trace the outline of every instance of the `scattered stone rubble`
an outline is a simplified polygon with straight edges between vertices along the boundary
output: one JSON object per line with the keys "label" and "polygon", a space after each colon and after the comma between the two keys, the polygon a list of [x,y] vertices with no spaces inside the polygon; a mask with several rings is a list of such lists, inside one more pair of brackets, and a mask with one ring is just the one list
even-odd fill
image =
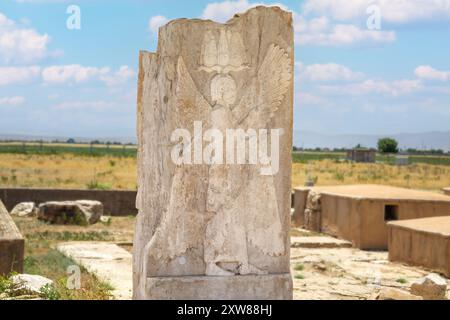
{"label": "scattered stone rubble", "polygon": [[423,299],[428,300],[442,300],[446,299],[447,281],[443,278],[437,274],[433,273],[418,280],[411,285],[411,293],[415,295],[423,297]]}
{"label": "scattered stone rubble", "polygon": [[10,279],[14,286],[14,291],[16,295],[19,293],[25,295],[40,295],[43,289],[47,286],[51,286],[54,284],[52,280],[38,275],[23,274],[19,274],[11,277]]}
{"label": "scattered stone rubble", "polygon": [[25,202],[17,204],[10,213],[12,216],[27,217],[32,217],[37,216],[38,210],[37,205],[33,202]]}

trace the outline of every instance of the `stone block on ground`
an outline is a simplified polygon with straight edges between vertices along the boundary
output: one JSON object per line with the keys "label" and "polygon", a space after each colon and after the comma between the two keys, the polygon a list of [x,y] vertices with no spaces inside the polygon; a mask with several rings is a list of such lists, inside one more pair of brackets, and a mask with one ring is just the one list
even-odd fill
{"label": "stone block on ground", "polygon": [[251,297],[252,300],[288,300],[292,299],[292,280],[290,274],[282,274],[278,275],[259,275],[237,276],[226,277],[214,276],[168,277],[153,277],[147,279],[147,293],[148,299],[155,300],[247,300]]}
{"label": "stone block on ground", "polygon": [[423,298],[419,296],[414,295],[406,291],[398,289],[392,288],[384,288],[380,290],[380,292],[374,295],[371,300],[423,300]]}
{"label": "stone block on ground", "polygon": [[38,219],[54,224],[68,224],[83,225],[94,224],[98,222],[103,214],[103,206],[101,202],[88,200],[80,200],[78,201],[50,202],[39,204]]}
{"label": "stone block on ground", "polygon": [[38,209],[35,203],[33,202],[25,202],[17,204],[11,211],[10,214],[14,216],[25,217],[33,217],[37,215]]}
{"label": "stone block on ground", "polygon": [[19,293],[23,295],[37,295],[41,294],[43,289],[47,286],[53,286],[53,281],[49,279],[39,275],[21,274],[11,276],[10,280],[14,285],[14,294],[16,295]]}
{"label": "stone block on ground", "polygon": [[446,299],[447,283],[446,279],[443,278],[437,274],[430,274],[418,280],[411,285],[411,293],[415,295],[422,296],[426,300],[441,300]]}
{"label": "stone block on ground", "polygon": [[24,248],[24,240],[18,228],[17,227],[1,201],[0,202],[0,275],[7,275],[13,272],[17,272],[21,273],[23,270]]}
{"label": "stone block on ground", "polygon": [[352,248],[352,243],[348,241],[338,239],[330,237],[322,236],[308,236],[304,237],[291,237],[291,248]]}

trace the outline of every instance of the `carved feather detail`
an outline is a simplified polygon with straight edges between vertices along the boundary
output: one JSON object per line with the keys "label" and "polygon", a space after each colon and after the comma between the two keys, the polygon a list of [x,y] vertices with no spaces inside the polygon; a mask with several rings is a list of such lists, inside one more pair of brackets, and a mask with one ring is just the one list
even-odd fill
{"label": "carved feather detail", "polygon": [[211,106],[208,102],[198,90],[186,66],[182,56],[179,56],[177,66],[177,78],[178,76],[176,91],[177,105],[181,113],[180,119],[183,119],[183,122],[189,126],[192,126],[193,121],[202,121],[207,122]]}
{"label": "carved feather detail", "polygon": [[256,81],[249,89],[238,105],[233,111],[237,126],[250,128],[265,127],[267,123],[271,120],[285,98],[291,84],[292,72],[291,65],[291,60],[285,50],[276,45],[272,44],[269,48],[267,53],[258,71],[258,75]]}

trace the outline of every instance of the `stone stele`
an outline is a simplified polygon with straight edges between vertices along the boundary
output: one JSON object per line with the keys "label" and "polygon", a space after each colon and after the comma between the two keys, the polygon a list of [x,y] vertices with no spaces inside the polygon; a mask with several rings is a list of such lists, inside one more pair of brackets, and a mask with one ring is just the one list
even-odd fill
{"label": "stone stele", "polygon": [[[292,299],[292,281],[289,264],[293,85],[293,64],[294,60],[292,15],[277,7],[259,6],[234,17],[224,25],[210,21],[181,19],[172,21],[160,28],[157,53],[141,52],[138,85],[138,185],[137,206],[139,213],[137,220],[133,255],[134,299]],[[251,157],[250,148],[244,150],[244,160],[232,162],[226,153],[238,154],[238,143],[226,134],[229,129],[240,129],[249,136],[242,141],[250,147],[250,136],[257,139],[257,159]],[[172,140],[177,129],[184,129],[181,142]],[[211,151],[210,163],[204,155]]]}
{"label": "stone stele", "polygon": [[1,201],[0,202],[0,276],[6,276],[13,272],[17,272],[21,273],[23,270],[24,248],[24,239],[19,230],[12,219]]}

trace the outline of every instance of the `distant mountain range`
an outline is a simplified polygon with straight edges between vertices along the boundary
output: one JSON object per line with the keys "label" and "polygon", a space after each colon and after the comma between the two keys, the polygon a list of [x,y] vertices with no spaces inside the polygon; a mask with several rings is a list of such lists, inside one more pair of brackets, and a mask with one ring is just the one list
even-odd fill
{"label": "distant mountain range", "polygon": [[385,137],[390,137],[397,140],[401,149],[406,149],[410,148],[424,150],[437,149],[441,149],[445,151],[450,151],[450,131],[446,132],[403,133],[399,134],[373,135],[341,134],[333,135],[307,131],[294,131],[294,144],[296,147],[311,148],[352,148],[359,144],[364,147],[373,148],[377,146],[378,139]]}
{"label": "distant mountain range", "polygon": [[[378,139],[384,137],[391,137],[397,140],[401,149],[406,149],[411,148],[424,150],[435,149],[441,149],[445,151],[450,151],[450,131],[446,132],[403,133],[399,134],[374,135],[346,134],[326,134],[308,131],[294,131],[294,146],[301,148],[352,148],[359,144],[364,147],[373,148],[377,146]],[[74,138],[76,142],[87,143],[96,140],[104,142],[136,143],[136,137],[69,137],[47,136],[18,135],[10,134],[0,134],[0,140],[39,141],[37,140],[50,141],[65,141],[70,138]]]}

